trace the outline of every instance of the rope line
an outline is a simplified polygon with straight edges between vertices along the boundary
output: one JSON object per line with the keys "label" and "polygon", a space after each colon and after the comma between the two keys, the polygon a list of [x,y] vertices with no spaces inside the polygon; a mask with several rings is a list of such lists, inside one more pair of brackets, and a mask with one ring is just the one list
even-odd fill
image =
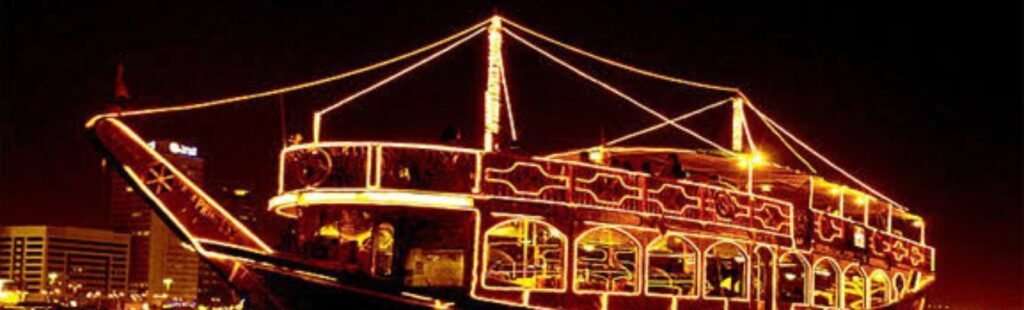
{"label": "rope line", "polygon": [[126,117],[200,109],[273,96],[313,87],[340,80],[374,70],[409,58],[418,55],[459,38],[489,23],[488,19],[435,42],[421,47],[398,56],[356,69],[315,80],[265,91],[220,99],[209,101],[172,106],[119,112],[104,113],[95,116],[87,122],[86,126],[90,127],[96,120],[106,117]]}
{"label": "rope line", "polygon": [[763,113],[758,109],[747,99],[748,106],[764,120],[768,123],[774,126],[784,134],[790,138],[796,143],[805,149],[810,153],[829,166],[842,174],[849,179],[875,195],[900,208],[905,209],[905,207],[862,181],[824,156],[819,153],[787,130],[772,119]]}
{"label": "rope line", "polygon": [[518,141],[518,136],[516,128],[509,88],[508,88],[506,75],[505,72],[505,67],[507,66],[501,65],[501,84],[504,92],[507,114],[509,120],[511,136],[513,141]]}
{"label": "rope line", "polygon": [[749,122],[745,116],[744,115],[742,122],[742,128],[746,137],[747,142],[750,148],[751,153],[755,153],[759,151],[752,137],[751,132],[749,126]]}
{"label": "rope line", "polygon": [[[614,139],[606,144],[609,145],[614,145],[636,137],[662,128],[670,124],[663,122],[658,124],[657,124]],[[726,99],[684,114],[670,120],[672,122],[678,122],[686,119],[706,111],[723,105],[730,102],[732,99]]]}
{"label": "rope line", "polygon": [[658,118],[674,127],[727,154],[735,156],[734,152],[725,148],[693,131],[690,129],[673,122],[667,117],[651,108],[643,104],[608,84],[595,78],[557,57],[540,48],[512,32],[506,28],[502,30],[518,41],[570,70],[584,78],[619,96],[634,105]]}
{"label": "rope line", "polygon": [[501,18],[507,23],[518,29],[543,40],[573,52],[593,59],[606,64],[612,66],[641,75],[674,83],[681,84],[706,89],[729,92],[739,92],[738,88],[710,84],[674,77],[650,71],[626,64],[609,58],[594,54],[574,46],[557,40],[553,38],[504,18]]}
{"label": "rope line", "polygon": [[[814,166],[800,154],[774,126],[767,121],[765,119],[759,111],[755,111],[759,118],[765,125],[783,144],[802,164],[808,168],[810,172],[816,174],[818,173]],[[741,91],[739,94],[743,99],[748,106],[750,106],[750,101]],[[754,109],[751,105],[752,111]]]}
{"label": "rope line", "polygon": [[314,141],[319,143],[319,136],[322,118],[323,115],[344,105],[408,73],[431,61],[475,37],[486,30],[486,27],[481,27],[471,34],[428,56],[421,60],[416,62],[388,77],[377,82],[372,85],[349,96],[332,105],[318,111],[314,113]]}

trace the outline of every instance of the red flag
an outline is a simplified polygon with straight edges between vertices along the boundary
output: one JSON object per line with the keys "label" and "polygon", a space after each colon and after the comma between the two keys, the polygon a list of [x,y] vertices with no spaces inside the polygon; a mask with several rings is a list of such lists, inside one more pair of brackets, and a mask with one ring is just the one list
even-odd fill
{"label": "red flag", "polygon": [[120,105],[124,106],[131,97],[131,96],[125,82],[124,77],[124,68],[123,64],[119,62],[117,66],[115,81],[115,99]]}

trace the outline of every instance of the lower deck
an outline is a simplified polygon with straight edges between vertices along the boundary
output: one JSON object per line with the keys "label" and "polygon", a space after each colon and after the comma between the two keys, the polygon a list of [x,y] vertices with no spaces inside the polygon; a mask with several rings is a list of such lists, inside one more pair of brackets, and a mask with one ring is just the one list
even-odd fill
{"label": "lower deck", "polygon": [[455,302],[468,295],[471,300],[516,307],[593,309],[681,309],[738,307],[748,309],[838,308],[864,309],[892,306],[927,286],[927,276],[916,271],[851,259],[842,253],[829,253],[827,249],[800,249],[767,242],[772,239],[678,225],[656,219],[643,219],[606,212],[590,212],[567,207],[539,208],[499,201],[477,200],[464,207],[438,208],[430,205],[346,204],[307,205],[298,210],[296,254],[351,281],[385,283],[411,294]]}

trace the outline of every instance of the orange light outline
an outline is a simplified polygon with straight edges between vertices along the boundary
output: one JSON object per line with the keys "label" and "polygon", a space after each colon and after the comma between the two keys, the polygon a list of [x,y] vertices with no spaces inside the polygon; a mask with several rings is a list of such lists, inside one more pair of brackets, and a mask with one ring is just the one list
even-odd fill
{"label": "orange light outline", "polygon": [[[646,278],[644,282],[644,295],[647,296],[663,298],[680,298],[686,300],[697,300],[700,296],[700,284],[702,280],[700,268],[702,266],[702,252],[696,244],[681,234],[673,231],[669,231],[664,234],[652,239],[645,247],[645,255],[646,261],[644,265]],[[688,245],[695,255],[694,281],[693,286],[694,293],[691,295],[679,295],[659,293],[650,293],[650,271],[651,249],[654,244],[664,239],[674,237],[679,238]],[[671,258],[673,254],[669,254]]]}
{"label": "orange light outline", "polygon": [[[259,237],[254,234],[244,225],[236,219],[213,199],[206,194],[202,189],[193,182],[165,158],[147,145],[135,132],[131,130],[119,120],[115,118],[109,118],[108,121],[148,153],[155,159],[168,168],[173,174],[196,194],[205,200],[234,226],[237,230],[241,232],[263,250],[263,252],[270,254],[274,253],[274,250],[263,242]],[[140,183],[140,187],[145,187],[144,183]],[[169,216],[174,213],[168,213]]]}
{"label": "orange light outline", "polygon": [[[562,293],[567,292],[568,284],[570,280],[567,275],[568,271],[568,238],[566,234],[553,225],[540,219],[535,219],[527,217],[515,217],[494,224],[483,233],[483,268],[480,269],[481,287],[486,289],[496,291],[521,291],[526,293],[531,292],[555,292]],[[503,225],[518,221],[526,225],[533,223],[538,223],[559,234],[560,238],[556,237],[561,241],[562,249],[562,284],[560,288],[547,288],[543,289],[510,287],[493,287],[488,285],[486,280],[487,264],[489,261],[489,246],[487,246],[490,233],[495,229]],[[528,304],[528,302],[523,303]]]}

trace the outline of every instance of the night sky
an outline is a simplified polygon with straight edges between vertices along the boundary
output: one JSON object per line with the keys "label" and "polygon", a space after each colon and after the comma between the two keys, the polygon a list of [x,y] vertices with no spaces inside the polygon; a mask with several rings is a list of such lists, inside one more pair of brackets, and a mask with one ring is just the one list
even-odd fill
{"label": "night sky", "polygon": [[[128,86],[140,107],[169,105],[241,94],[325,76],[419,47],[488,17],[494,12],[591,51],[668,74],[742,88],[762,109],[834,160],[928,220],[928,242],[938,248],[938,280],[931,297],[962,309],[1011,309],[1023,306],[1024,242],[1022,203],[1020,6],[996,7],[975,2],[944,4],[939,1],[897,5],[887,2],[827,5],[817,3],[741,5],[673,4],[541,4],[483,2],[441,5],[431,1],[413,4],[366,1],[325,1],[294,5],[242,2],[229,4],[167,2],[151,3],[91,1],[1,1],[0,8],[3,98],[0,113],[0,224],[49,224],[103,227],[108,223],[100,201],[100,156],[86,139],[83,124],[90,115],[105,110],[113,96],[115,64],[123,58]],[[325,135],[332,139],[435,140],[447,123],[462,127],[471,146],[477,138],[484,80],[485,44],[481,38],[332,116],[325,123]],[[540,153],[593,144],[657,122],[513,42],[508,45],[506,58],[524,149]],[[198,146],[210,169],[210,183],[245,186],[264,196],[273,190],[280,136],[277,97],[207,111],[130,120],[145,138],[172,138]],[[560,53],[673,116],[728,96],[647,80]],[[391,67],[381,72],[285,96],[288,131],[308,133],[309,111],[332,103],[400,67]],[[695,127],[725,145],[725,117],[695,122]],[[661,134],[649,143],[691,146],[680,134]],[[757,137],[780,162],[797,165],[764,135]]]}

